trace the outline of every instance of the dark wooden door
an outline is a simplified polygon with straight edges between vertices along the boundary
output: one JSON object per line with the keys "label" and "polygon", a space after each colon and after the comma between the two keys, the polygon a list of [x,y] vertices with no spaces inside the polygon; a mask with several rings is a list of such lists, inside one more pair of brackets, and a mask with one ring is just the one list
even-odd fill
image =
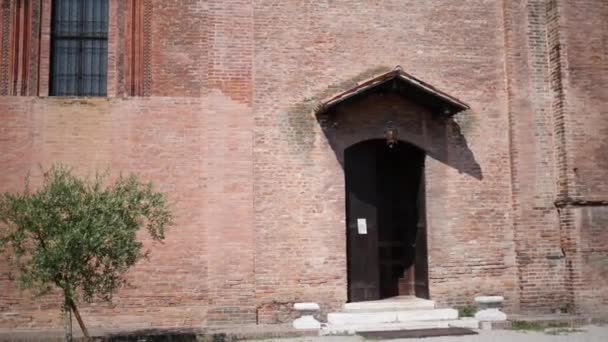
{"label": "dark wooden door", "polygon": [[[347,249],[348,271],[348,302],[375,300],[380,298],[380,285],[378,253],[377,195],[375,144],[362,144],[351,147],[345,151],[345,176],[347,203]],[[365,219],[366,231],[363,231],[361,225]]]}
{"label": "dark wooden door", "polygon": [[[423,174],[424,153],[413,145],[402,143],[389,148],[384,140],[371,140],[349,147],[345,152],[346,200],[348,280],[348,300],[352,302],[374,300],[403,294],[400,289],[399,282],[407,270],[414,266],[415,289],[408,290],[408,295],[415,291],[416,295],[428,298],[428,270],[426,254],[426,230],[424,202],[424,182],[421,178]],[[363,230],[362,223],[366,226]]]}

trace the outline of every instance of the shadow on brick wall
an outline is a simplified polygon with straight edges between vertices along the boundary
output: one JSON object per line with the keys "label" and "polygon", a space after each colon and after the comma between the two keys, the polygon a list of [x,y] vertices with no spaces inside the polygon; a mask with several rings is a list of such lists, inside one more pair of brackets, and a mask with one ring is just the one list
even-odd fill
{"label": "shadow on brick wall", "polygon": [[327,141],[334,152],[339,163],[344,167],[344,152],[346,148],[362,141],[374,139],[385,139],[388,126],[396,129],[399,139],[417,146],[424,151],[426,155],[478,180],[484,179],[482,169],[468,145],[467,140],[459,124],[451,117],[440,116],[410,102],[385,96],[370,96],[365,99],[344,105],[340,105],[323,115],[317,117],[317,121],[320,126]]}

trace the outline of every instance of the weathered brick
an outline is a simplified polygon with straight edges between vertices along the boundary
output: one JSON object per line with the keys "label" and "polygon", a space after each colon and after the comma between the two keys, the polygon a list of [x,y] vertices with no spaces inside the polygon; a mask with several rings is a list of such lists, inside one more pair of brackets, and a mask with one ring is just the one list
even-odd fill
{"label": "weathered brick", "polygon": [[[393,121],[401,138],[426,150],[425,166],[430,295],[441,305],[469,305],[476,294],[504,294],[508,312],[551,312],[566,308],[593,315],[604,314],[608,303],[606,266],[608,186],[607,39],[608,3],[590,0],[444,1],[246,1],[110,0],[108,71],[108,98],[48,98],[50,39],[50,1],[27,1],[32,12],[30,48],[26,63],[15,57],[14,35],[28,25],[14,23],[17,0],[1,0],[0,93],[0,101],[0,191],[18,191],[28,170],[34,183],[41,181],[37,166],[63,161],[84,175],[109,166],[113,175],[135,171],[168,193],[177,220],[166,241],[128,275],[132,286],[120,290],[113,305],[98,303],[82,306],[83,317],[89,325],[108,328],[193,327],[241,323],[281,323],[293,319],[292,303],[302,301],[320,302],[323,314],[341,307],[347,295],[343,152],[346,147],[363,140],[382,137],[386,121]],[[443,120],[406,97],[372,95],[336,108],[332,121],[318,121],[313,112],[317,101],[396,66],[469,104],[472,109]],[[7,263],[0,263],[0,328],[57,327],[62,323],[56,294],[33,300],[6,278]],[[19,82],[20,92],[9,91],[15,79]]]}

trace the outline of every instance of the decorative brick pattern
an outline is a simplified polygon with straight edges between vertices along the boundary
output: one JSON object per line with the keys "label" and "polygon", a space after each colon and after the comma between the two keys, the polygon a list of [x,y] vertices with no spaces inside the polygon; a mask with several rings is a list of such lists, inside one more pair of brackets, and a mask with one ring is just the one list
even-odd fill
{"label": "decorative brick pattern", "polygon": [[[115,73],[116,85],[116,96],[125,96],[128,94],[127,89],[127,79],[128,75],[126,75],[128,63],[127,59],[129,48],[129,43],[126,38],[129,31],[127,18],[129,12],[128,5],[132,2],[128,1],[117,1],[116,12],[115,14],[116,18],[110,20],[111,24],[115,22],[117,23],[115,30],[110,29],[110,40],[118,46],[122,46],[124,47],[116,50],[116,69]],[[112,91],[108,91],[108,95],[112,95]]]}
{"label": "decorative brick pattern", "polygon": [[146,96],[151,96],[152,86],[152,74],[151,59],[152,37],[152,24],[153,10],[151,0],[144,0],[143,9],[143,41],[143,62],[142,60],[143,68],[143,89],[141,95]]}
{"label": "decorative brick pattern", "polygon": [[30,26],[31,42],[29,48],[29,58],[27,62],[29,64],[27,67],[29,71],[29,76],[24,83],[24,87],[26,90],[21,94],[31,96],[38,96],[38,90],[39,64],[40,56],[39,52],[40,48],[40,38],[42,7],[41,0],[31,0],[30,21]]}
{"label": "decorative brick pattern", "polygon": [[[133,0],[125,2],[121,2],[119,11],[123,11],[119,18],[119,38],[121,42],[124,42],[125,49],[122,53],[121,64],[119,71],[120,78],[122,82],[123,92],[130,96],[149,96],[151,87],[151,50],[151,24],[152,2],[144,0]],[[125,71],[127,75],[124,77]]]}
{"label": "decorative brick pattern", "polygon": [[2,38],[0,50],[0,73],[2,77],[0,83],[0,95],[12,95],[25,96],[38,94],[38,71],[40,26],[41,0],[20,0],[18,1],[2,1],[2,27],[0,31]]}
{"label": "decorative brick pattern", "polygon": [[9,95],[10,66],[11,68],[10,59],[10,45],[11,17],[11,0],[3,0],[0,9],[0,13],[2,20],[0,30],[2,34],[0,41],[0,95]]}

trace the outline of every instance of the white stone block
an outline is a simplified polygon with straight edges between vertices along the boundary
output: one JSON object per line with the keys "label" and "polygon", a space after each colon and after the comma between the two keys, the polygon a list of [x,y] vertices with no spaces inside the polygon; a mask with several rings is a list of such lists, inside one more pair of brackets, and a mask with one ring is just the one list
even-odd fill
{"label": "white stone block", "polygon": [[309,302],[305,302],[303,303],[295,303],[294,308],[295,310],[303,313],[302,317],[298,318],[293,321],[293,327],[296,329],[308,330],[313,329],[320,329],[321,323],[314,318],[310,313],[314,312],[319,311],[320,307],[317,303]]}
{"label": "white stone block", "polygon": [[320,322],[315,319],[312,315],[303,315],[303,316],[293,321],[293,327],[296,329],[308,330],[313,329],[317,329],[317,330],[321,328],[321,326]]}
{"label": "white stone block", "polygon": [[447,309],[419,310],[412,310],[388,312],[360,312],[346,313],[342,312],[338,313],[329,313],[327,318],[329,324],[338,325],[368,324],[419,321],[444,320],[453,320],[458,318],[458,311],[453,309],[445,308]]}
{"label": "white stone block", "polygon": [[502,296],[479,296],[475,297],[475,302],[479,304],[500,304],[504,301],[504,297]]}
{"label": "white stone block", "polygon": [[478,311],[475,315],[475,319],[479,320],[480,321],[504,321],[507,319],[507,315],[496,308],[489,308],[491,309],[486,309]]}
{"label": "white stone block", "polygon": [[319,311],[320,309],[319,305],[316,303],[310,302],[307,302],[303,303],[295,303],[294,305],[294,309],[298,311]]}

